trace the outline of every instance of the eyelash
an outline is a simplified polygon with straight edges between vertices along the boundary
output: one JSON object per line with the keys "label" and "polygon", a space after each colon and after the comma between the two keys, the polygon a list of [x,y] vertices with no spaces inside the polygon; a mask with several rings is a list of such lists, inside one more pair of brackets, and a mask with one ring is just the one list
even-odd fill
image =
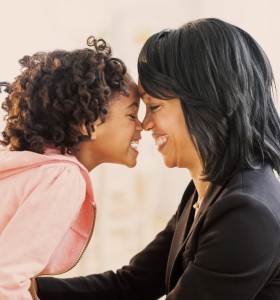
{"label": "eyelash", "polygon": [[154,112],[156,110],[161,106],[159,105],[154,105],[149,107],[150,111]]}
{"label": "eyelash", "polygon": [[131,114],[129,115],[133,121],[134,120],[137,118],[135,115]]}

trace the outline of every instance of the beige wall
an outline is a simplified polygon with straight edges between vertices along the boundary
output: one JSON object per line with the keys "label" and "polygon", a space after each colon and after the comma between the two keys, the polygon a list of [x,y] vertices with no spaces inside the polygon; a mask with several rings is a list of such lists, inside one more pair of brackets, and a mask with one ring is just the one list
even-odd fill
{"label": "beige wall", "polygon": [[[255,0],[197,0],[193,1],[183,0],[164,1],[160,0],[105,0],[101,1],[91,0],[10,0],[1,2],[0,24],[1,32],[0,80],[12,80],[19,71],[17,60],[24,55],[40,51],[56,49],[72,49],[86,46],[86,37],[91,34],[104,38],[111,44],[115,55],[123,58],[135,80],[137,80],[136,63],[138,52],[146,37],[156,31],[169,27],[176,27],[190,20],[203,17],[218,17],[242,27],[254,36],[264,49],[272,62],[278,87],[280,83],[280,41],[280,24],[278,0],[265,1]],[[65,276],[91,273],[119,267],[128,262],[129,258],[147,243],[174,213],[186,184],[189,180],[189,176],[184,170],[174,169],[166,169],[163,165],[161,157],[157,153],[151,138],[148,134],[144,134],[140,149],[141,154],[138,165],[134,170],[120,166],[104,165],[93,171],[92,176],[98,209],[96,228],[92,242],[80,263]],[[0,128],[4,125],[0,120]]]}

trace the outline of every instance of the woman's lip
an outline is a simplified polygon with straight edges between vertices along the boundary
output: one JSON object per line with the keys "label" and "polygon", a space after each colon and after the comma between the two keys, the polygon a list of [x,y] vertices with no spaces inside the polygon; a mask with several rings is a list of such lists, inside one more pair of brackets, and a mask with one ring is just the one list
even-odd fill
{"label": "woman's lip", "polygon": [[155,135],[155,137],[154,137],[156,145],[158,150],[161,151],[163,147],[164,147],[168,140],[168,135],[164,134],[165,135]]}
{"label": "woman's lip", "polygon": [[154,139],[158,139],[156,138],[163,136],[167,136],[167,134],[159,134],[153,133],[152,135]]}

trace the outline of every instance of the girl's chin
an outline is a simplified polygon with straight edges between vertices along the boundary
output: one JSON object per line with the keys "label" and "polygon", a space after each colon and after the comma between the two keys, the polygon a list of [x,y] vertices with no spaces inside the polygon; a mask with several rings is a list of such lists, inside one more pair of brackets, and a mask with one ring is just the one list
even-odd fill
{"label": "girl's chin", "polygon": [[137,162],[136,158],[131,158],[126,161],[122,161],[120,164],[125,166],[129,168],[132,168],[136,166]]}

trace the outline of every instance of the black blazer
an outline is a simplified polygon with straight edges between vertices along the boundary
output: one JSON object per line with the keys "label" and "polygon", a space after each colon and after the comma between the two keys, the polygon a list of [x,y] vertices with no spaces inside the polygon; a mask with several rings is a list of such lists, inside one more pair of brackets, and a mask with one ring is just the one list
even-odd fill
{"label": "black blazer", "polygon": [[133,257],[129,265],[122,268],[115,273],[111,271],[100,274],[63,280],[51,278],[38,278],[39,299],[55,299],[144,300],[158,299],[165,293],[168,300],[260,300],[280,300],[280,185],[270,166],[258,170],[248,170],[240,172],[222,186],[213,187],[212,193],[207,194],[202,205],[199,213],[194,221],[194,210],[192,206],[196,198],[196,191],[192,181],[187,188],[177,212],[172,218],[167,225],[145,249]]}

